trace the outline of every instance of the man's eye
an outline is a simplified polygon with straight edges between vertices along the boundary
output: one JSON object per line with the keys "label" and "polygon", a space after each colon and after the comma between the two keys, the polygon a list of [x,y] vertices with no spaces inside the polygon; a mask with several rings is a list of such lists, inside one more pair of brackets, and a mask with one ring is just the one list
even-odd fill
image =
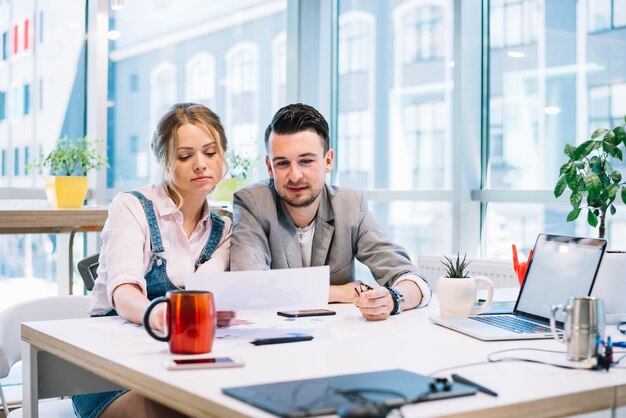
{"label": "man's eye", "polygon": [[288,162],[286,161],[281,161],[277,163],[276,162],[276,166],[281,167],[286,167],[288,166]]}
{"label": "man's eye", "polygon": [[314,161],[310,159],[303,159],[305,160],[300,160],[300,163],[306,165],[306,164],[310,164]]}

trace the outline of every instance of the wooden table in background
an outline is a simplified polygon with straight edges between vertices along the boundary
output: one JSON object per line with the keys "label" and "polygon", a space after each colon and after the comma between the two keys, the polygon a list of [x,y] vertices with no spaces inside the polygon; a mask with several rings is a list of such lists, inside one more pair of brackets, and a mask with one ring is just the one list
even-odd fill
{"label": "wooden table in background", "polygon": [[28,209],[24,208],[14,209],[0,209],[0,234],[20,234],[35,233],[39,234],[50,233],[58,234],[57,241],[57,277],[58,295],[64,295],[72,294],[73,268],[74,263],[72,249],[75,232],[101,231],[108,215],[108,208],[104,206],[91,206],[78,209]]}

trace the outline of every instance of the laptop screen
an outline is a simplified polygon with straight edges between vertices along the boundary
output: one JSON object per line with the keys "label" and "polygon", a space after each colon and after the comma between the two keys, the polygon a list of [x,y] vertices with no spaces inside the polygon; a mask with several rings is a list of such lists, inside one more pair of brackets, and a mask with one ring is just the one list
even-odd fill
{"label": "laptop screen", "polygon": [[[572,237],[556,235],[540,234],[537,239],[530,264],[514,312],[529,315],[538,319],[549,319],[552,305],[557,304],[567,304],[569,297],[589,296],[606,246],[606,241],[602,239]],[[562,322],[565,317],[555,318]]]}

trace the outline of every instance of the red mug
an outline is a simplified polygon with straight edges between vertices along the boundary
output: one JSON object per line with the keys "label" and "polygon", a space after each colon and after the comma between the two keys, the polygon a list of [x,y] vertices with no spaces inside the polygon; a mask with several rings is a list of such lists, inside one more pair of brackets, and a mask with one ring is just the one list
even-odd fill
{"label": "red mug", "polygon": [[[150,336],[160,341],[169,342],[169,351],[174,354],[198,354],[211,352],[212,348],[216,325],[216,314],[213,293],[205,291],[196,291],[174,290],[167,292],[165,296],[156,298],[148,305],[144,314],[143,324]],[[163,336],[156,335],[149,325],[149,316],[151,312],[159,303],[166,303],[165,316],[165,331]]]}

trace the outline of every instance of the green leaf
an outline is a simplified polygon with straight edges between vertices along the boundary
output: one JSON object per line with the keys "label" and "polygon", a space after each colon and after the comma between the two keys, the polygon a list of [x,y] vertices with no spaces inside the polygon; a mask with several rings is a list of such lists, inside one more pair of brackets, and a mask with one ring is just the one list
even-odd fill
{"label": "green leaf", "polygon": [[619,189],[618,185],[614,184],[610,184],[606,189],[608,197],[608,200],[614,200],[617,193]]}
{"label": "green leaf", "polygon": [[554,191],[554,195],[556,198],[560,197],[563,193],[565,189],[567,184],[566,181],[565,176],[562,176],[558,181],[555,187]]}
{"label": "green leaf", "polygon": [[613,183],[617,184],[618,183],[621,181],[622,181],[622,173],[621,173],[618,171],[614,171],[612,175],[611,173],[611,180],[613,180]]}
{"label": "green leaf", "polygon": [[579,207],[581,202],[583,198],[583,194],[581,191],[577,190],[573,191],[570,197],[570,202],[573,208],[575,208]]}
{"label": "green leaf", "polygon": [[626,205],[626,187],[623,187],[621,190],[621,196],[622,200]]}
{"label": "green leaf", "polygon": [[591,151],[593,151],[596,146],[600,142],[589,140],[584,142],[575,149],[572,154],[572,160],[580,160],[587,156]]}
{"label": "green leaf", "polygon": [[616,140],[617,140],[616,145],[620,145],[618,144],[623,141],[626,146],[626,132],[624,128],[625,127],[619,126],[615,128],[614,128],[613,132],[614,132]]}
{"label": "green leaf", "polygon": [[616,209],[614,205],[611,205],[610,207],[610,211],[611,215],[615,215],[616,211]]}
{"label": "green leaf", "polygon": [[581,208],[577,208],[568,213],[567,218],[568,223],[577,219],[581,211]]}
{"label": "green leaf", "polygon": [[604,134],[609,130],[605,128],[600,128],[596,130],[591,134],[591,139],[594,139]]}
{"label": "green leaf", "polygon": [[575,190],[578,189],[579,185],[579,180],[580,176],[577,172],[572,170],[565,174],[565,180],[568,186],[571,190]]}
{"label": "green leaf", "polygon": [[570,158],[571,158],[576,147],[570,144],[566,144],[564,149],[564,153]]}
{"label": "green leaf", "polygon": [[[604,135],[603,140],[603,142],[615,143],[612,141],[616,141],[616,136],[614,132],[610,130]],[[621,141],[617,141],[618,144]]]}
{"label": "green leaf", "polygon": [[591,225],[593,227],[597,227],[598,223],[598,218],[593,212],[589,211],[588,213],[587,220],[590,226]]}
{"label": "green leaf", "polygon": [[590,200],[595,200],[600,194],[602,186],[601,180],[598,176],[593,170],[587,173],[584,180],[585,187],[589,194]]}
{"label": "green leaf", "polygon": [[615,145],[611,143],[607,142],[602,142],[602,146],[604,151],[608,154],[617,159],[622,160],[622,151]]}
{"label": "green leaf", "polygon": [[559,176],[561,176],[568,171],[573,167],[573,162],[570,161],[562,166],[561,165]]}

